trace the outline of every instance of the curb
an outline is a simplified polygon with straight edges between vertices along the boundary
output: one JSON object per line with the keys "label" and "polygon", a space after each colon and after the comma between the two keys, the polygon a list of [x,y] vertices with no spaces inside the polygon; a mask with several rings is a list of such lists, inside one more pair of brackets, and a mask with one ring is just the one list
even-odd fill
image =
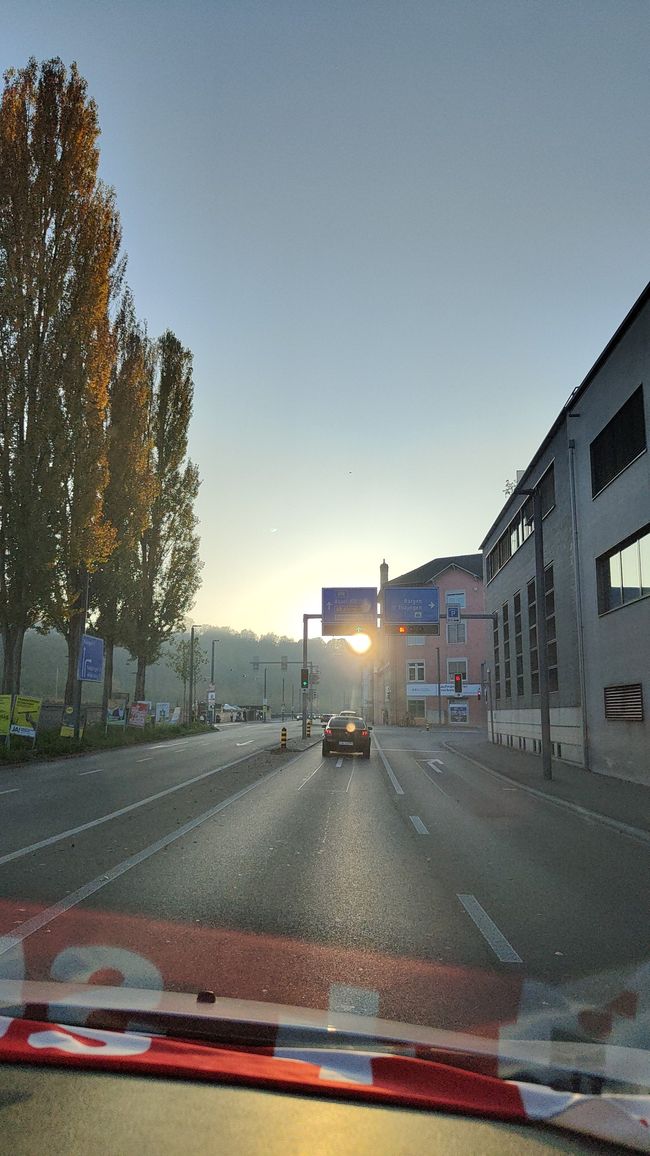
{"label": "curb", "polygon": [[540,789],[523,784],[517,779],[503,772],[490,767],[448,743],[442,743],[447,749],[472,763],[481,769],[497,778],[516,785],[520,789],[551,804],[572,812],[586,820],[599,823],[637,841],[650,846],[650,833],[605,815],[600,812],[594,811],[560,797],[551,795]]}

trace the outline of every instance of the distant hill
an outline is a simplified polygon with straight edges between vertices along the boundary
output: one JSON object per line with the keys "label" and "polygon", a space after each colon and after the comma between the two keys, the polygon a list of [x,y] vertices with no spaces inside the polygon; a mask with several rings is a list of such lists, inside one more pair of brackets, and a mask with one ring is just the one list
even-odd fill
{"label": "distant hill", "polygon": [[[199,681],[199,700],[205,700],[210,676],[212,640],[216,639],[214,648],[216,701],[243,705],[262,704],[264,665],[267,664],[267,696],[273,714],[281,710],[283,679],[285,707],[296,712],[300,709],[300,672],[302,657],[302,641],[270,634],[259,636],[247,630],[237,632],[228,627],[195,626],[195,635],[207,656]],[[344,706],[361,707],[361,683],[362,661],[340,640],[325,641],[318,637],[309,639],[309,660],[321,669],[315,706],[318,710],[336,710]],[[62,701],[67,671],[67,647],[62,636],[53,631],[45,635],[32,630],[26,635],[23,653],[21,691],[51,702]],[[160,660],[146,671],[146,697],[152,701],[169,702],[173,705],[182,703],[183,685],[165,662],[166,646]],[[133,698],[135,679],[135,663],[125,650],[117,647],[114,658],[114,690],[128,693]],[[84,702],[101,701],[101,684],[85,683]],[[280,666],[283,655],[288,658],[288,669],[283,673]],[[259,670],[255,671],[252,664],[255,659],[261,660]],[[174,637],[190,637],[186,631]]]}

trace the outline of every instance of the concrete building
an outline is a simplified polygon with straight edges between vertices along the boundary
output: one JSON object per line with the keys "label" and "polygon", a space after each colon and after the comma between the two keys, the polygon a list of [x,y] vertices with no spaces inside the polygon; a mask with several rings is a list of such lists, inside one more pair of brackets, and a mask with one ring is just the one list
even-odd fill
{"label": "concrete building", "polygon": [[[542,486],[545,577],[544,608],[548,637],[547,654],[550,694],[551,735],[554,755],[599,772],[650,784],[650,735],[646,704],[650,679],[650,461],[647,450],[647,430],[650,407],[650,290],[648,286],[569,400],[518,481],[518,490]],[[539,751],[541,738],[537,625],[541,599],[536,591],[532,499],[514,491],[480,545],[484,555],[486,610],[495,613],[491,668],[495,740],[520,749]]]}
{"label": "concrete building", "polygon": [[[379,600],[383,612],[383,597],[386,586],[437,587],[439,593],[440,621],[438,634],[388,634],[384,628],[380,629],[379,657],[375,664],[373,684],[375,721],[410,725],[445,724],[462,726],[486,724],[485,696],[482,685],[482,670],[488,651],[490,624],[480,618],[446,622],[446,608],[451,604],[460,607],[461,614],[484,613],[482,556],[478,553],[452,557],[437,558],[389,582],[387,563],[381,565]],[[463,695],[454,694],[450,686],[456,673],[463,676]]]}

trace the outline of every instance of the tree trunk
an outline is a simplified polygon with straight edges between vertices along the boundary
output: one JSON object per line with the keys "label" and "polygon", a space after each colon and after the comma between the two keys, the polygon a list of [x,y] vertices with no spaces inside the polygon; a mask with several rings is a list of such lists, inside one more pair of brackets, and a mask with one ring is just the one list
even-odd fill
{"label": "tree trunk", "polygon": [[105,640],[105,651],[104,676],[102,698],[102,721],[106,723],[108,712],[108,707],[112,692],[114,649],[114,642],[111,640]]}
{"label": "tree trunk", "polygon": [[24,638],[26,631],[25,625],[8,625],[3,630],[3,667],[2,692],[6,694],[16,694],[20,692],[22,653]]}
{"label": "tree trunk", "polygon": [[144,701],[145,689],[145,680],[147,664],[145,659],[142,657],[138,657],[137,662],[137,667],[135,689],[135,701]]}

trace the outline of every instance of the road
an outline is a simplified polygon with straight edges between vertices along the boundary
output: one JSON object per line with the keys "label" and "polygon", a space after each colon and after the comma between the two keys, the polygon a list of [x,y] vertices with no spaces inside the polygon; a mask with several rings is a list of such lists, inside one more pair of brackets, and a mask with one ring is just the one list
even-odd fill
{"label": "road", "polygon": [[[93,980],[194,991],[207,987],[220,994],[365,1014],[462,1030],[523,1022],[527,1007],[554,1007],[582,1018],[586,1004],[602,1036],[602,1015],[611,1040],[631,1028],[639,1001],[638,972],[648,964],[648,848],[623,835],[545,802],[481,770],[444,746],[448,734],[376,727],[371,760],[322,758],[319,746],[279,752],[280,723],[229,725],[215,734],[0,771],[0,976]],[[290,745],[299,748],[300,723],[288,723]]]}

